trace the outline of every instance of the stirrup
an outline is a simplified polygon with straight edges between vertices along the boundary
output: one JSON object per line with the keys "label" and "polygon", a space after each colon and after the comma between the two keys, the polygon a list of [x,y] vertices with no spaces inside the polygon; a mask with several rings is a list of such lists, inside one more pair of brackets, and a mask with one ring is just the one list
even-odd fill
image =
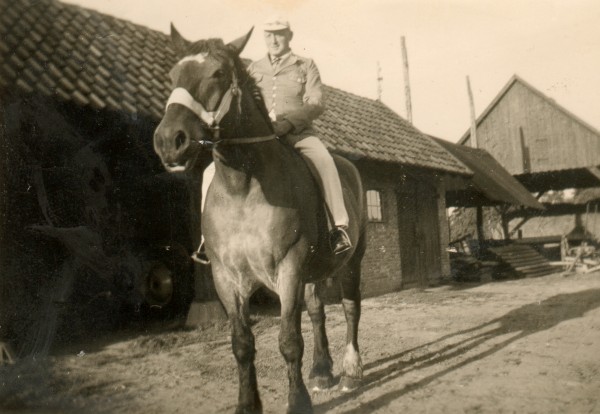
{"label": "stirrup", "polygon": [[210,259],[207,257],[205,249],[205,244],[204,240],[202,240],[198,248],[191,256],[192,260],[198,263],[205,265],[210,265]]}
{"label": "stirrup", "polygon": [[336,255],[346,252],[352,248],[352,243],[347,233],[345,228],[341,226],[338,226],[330,232],[330,243],[332,252]]}

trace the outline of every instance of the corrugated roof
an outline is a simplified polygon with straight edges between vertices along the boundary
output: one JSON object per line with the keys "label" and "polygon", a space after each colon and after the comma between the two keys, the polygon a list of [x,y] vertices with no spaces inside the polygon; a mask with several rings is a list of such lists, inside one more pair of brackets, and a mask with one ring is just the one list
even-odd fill
{"label": "corrugated roof", "polygon": [[[160,119],[169,91],[168,69],[175,63],[175,53],[171,50],[169,36],[142,26],[80,7],[49,0],[30,1],[19,0],[11,2],[1,1],[0,9],[0,87],[13,88],[26,93],[38,93],[92,108],[129,112]],[[351,157],[398,163],[464,175],[472,174],[469,169],[434,141],[420,132],[382,103],[327,86],[328,109],[316,123],[316,127],[330,148]]]}
{"label": "corrugated roof", "polygon": [[498,202],[524,206],[539,209],[544,209],[543,205],[537,201],[525,187],[518,181],[500,164],[486,151],[482,149],[477,149],[448,142],[441,139],[435,138],[437,142],[459,159],[475,173],[471,179],[473,186],[489,200]]}

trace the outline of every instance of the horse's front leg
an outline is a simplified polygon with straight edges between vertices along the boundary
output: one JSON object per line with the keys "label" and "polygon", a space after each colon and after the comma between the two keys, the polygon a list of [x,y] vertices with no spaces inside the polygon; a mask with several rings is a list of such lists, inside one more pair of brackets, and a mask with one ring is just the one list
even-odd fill
{"label": "horse's front leg", "polygon": [[361,385],[363,374],[363,368],[358,345],[358,329],[361,313],[360,270],[360,255],[352,258],[348,264],[348,270],[342,277],[342,302],[345,314],[347,324],[346,347],[342,365],[343,371],[340,383],[341,388],[345,391],[353,389]]}
{"label": "horse's front leg", "polygon": [[305,302],[313,327],[314,342],[313,363],[311,371],[309,375],[310,385],[313,390],[318,390],[330,388],[333,384],[333,376],[332,371],[333,365],[333,361],[330,355],[325,323],[326,319],[324,309],[324,305],[320,296],[322,281],[316,284],[310,283],[305,286]]}
{"label": "horse's front leg", "polygon": [[287,414],[306,413],[313,413],[312,404],[306,387],[303,381],[301,369],[304,346],[301,330],[301,319],[303,288],[303,284],[299,277],[285,277],[285,282],[280,287],[279,291],[281,306],[281,325],[279,339],[280,350],[286,362],[288,370],[289,386],[288,403]]}
{"label": "horse's front leg", "polygon": [[239,385],[238,405],[235,414],[262,414],[262,404],[258,393],[256,371],[254,363],[255,355],[255,345],[254,336],[250,328],[249,313],[249,297],[251,292],[240,292],[234,284],[229,282],[230,278],[218,272],[213,264],[215,285],[220,298],[226,310],[231,326],[232,348],[238,367]]}

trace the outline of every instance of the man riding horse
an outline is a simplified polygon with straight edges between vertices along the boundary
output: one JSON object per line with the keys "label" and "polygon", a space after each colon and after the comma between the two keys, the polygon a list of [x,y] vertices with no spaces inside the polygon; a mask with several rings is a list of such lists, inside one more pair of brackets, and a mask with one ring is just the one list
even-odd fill
{"label": "man riding horse", "polygon": [[[214,177],[205,197],[206,207],[201,217],[202,231],[206,238],[206,252],[211,264],[215,288],[230,320],[232,348],[238,367],[239,387],[237,414],[262,413],[262,404],[258,390],[255,362],[256,350],[250,320],[250,297],[262,286],[279,295],[281,307],[279,349],[286,363],[289,387],[287,413],[313,413],[310,395],[302,377],[302,360],[304,348],[301,326],[301,315],[304,305],[312,322],[314,336],[313,359],[309,377],[313,389],[329,388],[334,385],[333,362],[329,350],[322,293],[327,278],[337,274],[346,320],[346,343],[341,370],[340,387],[350,389],[360,385],[363,374],[358,342],[358,329],[361,311],[361,261],[366,248],[365,196],[358,170],[351,162],[340,157],[334,157],[342,190],[338,195],[346,209],[331,206],[335,225],[349,226],[334,233],[341,234],[342,243],[331,242],[323,199],[308,166],[314,164],[322,171],[322,163],[307,153],[328,153],[310,129],[310,123],[322,110],[320,84],[317,70],[312,61],[289,54],[290,24],[280,22],[265,33],[267,44],[272,44],[268,60],[252,64],[250,76],[239,57],[252,32],[225,45],[220,38],[188,42],[172,27],[171,38],[179,59],[169,73],[173,88],[163,117],[154,134],[154,148],[168,172],[188,172],[195,183],[210,155],[214,164]],[[285,140],[301,150],[310,161],[308,165]],[[334,167],[322,179],[324,188],[329,186]],[[339,245],[344,254],[331,254]],[[346,212],[349,218],[340,217],[339,210]]]}
{"label": "man riding horse", "polygon": [[[333,227],[330,233],[330,243],[334,254],[340,254],[353,247],[347,232],[349,219],[344,203],[341,182],[333,159],[324,145],[312,129],[312,122],[325,110],[321,79],[316,65],[312,59],[301,57],[293,53],[290,46],[293,35],[288,21],[280,17],[275,17],[264,23],[264,38],[268,52],[265,57],[251,64],[248,68],[248,72],[255,80],[260,90],[272,121],[275,134],[286,143],[300,152],[318,182],[323,194]],[[211,163],[204,172],[202,192],[203,205],[209,187],[214,176],[214,164]],[[198,250],[192,258],[202,263],[209,263],[204,248],[203,237]]]}

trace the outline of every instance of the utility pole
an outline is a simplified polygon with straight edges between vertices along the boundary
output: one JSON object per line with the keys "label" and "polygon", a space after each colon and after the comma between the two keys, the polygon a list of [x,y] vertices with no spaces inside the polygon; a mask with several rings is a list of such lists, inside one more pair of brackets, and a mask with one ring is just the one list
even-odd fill
{"label": "utility pole", "polygon": [[470,131],[471,147],[478,148],[477,135],[476,115],[474,101],[470,83],[469,75],[466,78],[469,101],[470,109],[471,126]]}
{"label": "utility pole", "polygon": [[381,102],[382,94],[382,86],[383,78],[381,72],[381,68],[380,63],[381,62],[377,61],[377,100]]}
{"label": "utility pole", "polygon": [[[476,125],[476,115],[474,101],[470,83],[469,75],[466,78],[468,95],[469,99],[470,113],[471,122],[470,137],[471,147],[478,148]],[[481,205],[476,206],[476,224],[477,236],[479,244],[479,252],[482,248],[485,240],[483,220],[483,209]]]}
{"label": "utility pole", "polygon": [[403,69],[405,89],[405,102],[406,106],[407,118],[408,122],[412,124],[412,108],[410,87],[409,74],[409,68],[407,52],[406,44],[404,35],[401,38],[402,51],[403,63]]}

